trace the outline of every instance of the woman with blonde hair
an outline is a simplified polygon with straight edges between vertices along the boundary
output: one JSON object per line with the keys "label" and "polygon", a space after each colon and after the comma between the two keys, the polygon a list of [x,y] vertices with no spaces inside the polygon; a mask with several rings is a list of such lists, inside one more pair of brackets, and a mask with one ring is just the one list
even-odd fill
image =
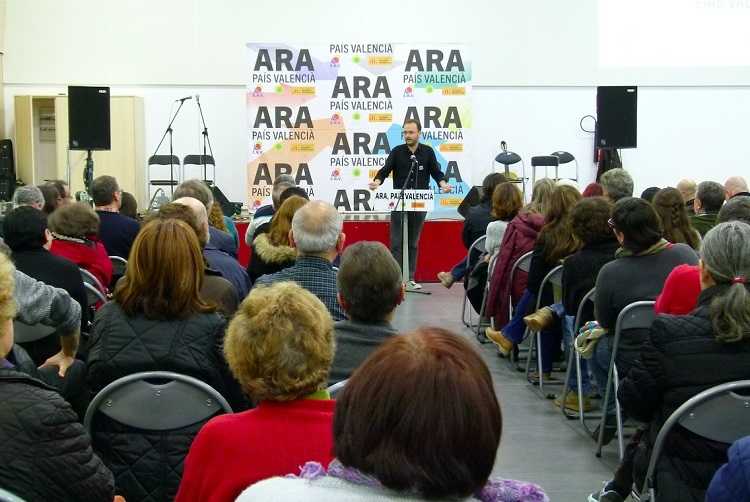
{"label": "woman with blonde hair", "polygon": [[271,220],[269,231],[258,235],[253,241],[251,258],[248,264],[247,271],[250,281],[254,284],[257,279],[263,275],[275,273],[288,267],[295,263],[297,252],[289,240],[289,233],[291,229],[291,223],[295,213],[309,201],[299,196],[292,196],[285,200],[278,209]]}
{"label": "woman with blonde hair", "polygon": [[247,486],[264,479],[296,472],[299,466],[311,459],[327,464],[332,458],[332,437],[334,404],[325,389],[334,353],[333,323],[327,308],[316,296],[293,282],[281,282],[273,285],[256,287],[243,302],[228,329],[224,351],[231,370],[246,392],[259,405],[253,410],[214,418],[203,427],[191,447],[176,502],[198,501],[207,502],[232,502]]}
{"label": "woman with blonde hair", "polygon": [[[191,376],[210,385],[227,398],[235,411],[245,405],[238,385],[228,372],[221,350],[225,326],[225,319],[217,313],[215,307],[200,296],[204,273],[204,262],[196,233],[186,222],[174,219],[156,219],[143,227],[133,244],[126,274],[118,283],[114,293],[114,301],[107,303],[98,311],[91,335],[87,378],[90,389],[95,393],[120,377],[143,371],[170,371]],[[174,497],[178,486],[179,475],[153,481],[154,473],[163,469],[163,456],[186,455],[190,442],[202,423],[167,433],[149,433],[128,429],[100,414],[93,421],[93,436],[103,446],[101,454],[117,476],[116,482],[128,501],[143,500],[142,486],[150,486],[164,494],[165,499]],[[136,445],[151,445],[146,453],[138,450]]]}

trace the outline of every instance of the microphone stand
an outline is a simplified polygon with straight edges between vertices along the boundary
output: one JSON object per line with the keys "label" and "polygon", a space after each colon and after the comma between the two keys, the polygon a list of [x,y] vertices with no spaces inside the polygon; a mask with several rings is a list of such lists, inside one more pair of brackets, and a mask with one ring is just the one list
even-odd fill
{"label": "microphone stand", "polygon": [[167,135],[169,135],[169,145],[170,167],[170,193],[172,197],[174,194],[174,176],[173,153],[173,130],[172,126],[186,100],[191,98],[183,98],[179,100],[180,104],[171,119],[163,135],[152,156],[157,154]]}
{"label": "microphone stand", "polygon": [[[402,224],[402,281],[406,284],[409,280],[409,260],[408,235],[408,228],[407,213],[405,206],[404,194],[411,179],[413,173],[415,178],[418,176],[417,169],[417,160],[412,160],[408,175],[399,193],[399,198],[397,201],[397,208],[400,201],[401,207],[399,211]],[[405,292],[430,295],[431,292],[406,288]]]}
{"label": "microphone stand", "polygon": [[[207,178],[206,153],[206,148],[208,144],[208,149],[213,159],[213,154],[212,149],[204,116],[198,95],[196,95],[196,100],[200,115],[203,128],[202,134],[203,138],[203,153],[202,157],[203,165],[203,178],[204,182],[210,186],[212,184],[216,185],[215,174],[215,170],[214,172],[213,179],[210,184]],[[213,162],[215,163],[215,157]]]}

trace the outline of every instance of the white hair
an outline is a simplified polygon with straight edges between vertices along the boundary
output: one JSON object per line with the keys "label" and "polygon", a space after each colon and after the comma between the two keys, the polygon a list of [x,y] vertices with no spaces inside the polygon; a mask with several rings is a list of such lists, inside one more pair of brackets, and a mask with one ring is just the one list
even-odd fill
{"label": "white hair", "polygon": [[294,215],[292,222],[292,232],[296,248],[303,254],[311,254],[329,252],[335,248],[343,227],[343,217],[332,205],[322,201],[311,201],[300,208]]}
{"label": "white hair", "polygon": [[13,195],[13,207],[16,208],[20,206],[31,206],[38,205],[40,208],[44,206],[45,202],[44,197],[40,189],[34,185],[27,185],[16,188],[16,189]]}

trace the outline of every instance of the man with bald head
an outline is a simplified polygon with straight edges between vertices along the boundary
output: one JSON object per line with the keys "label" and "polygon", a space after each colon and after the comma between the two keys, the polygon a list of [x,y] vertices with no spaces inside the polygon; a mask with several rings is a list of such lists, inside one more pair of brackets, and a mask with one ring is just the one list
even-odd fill
{"label": "man with bald head", "polygon": [[314,294],[325,304],[335,321],[347,319],[337,300],[337,273],[332,264],[339,253],[343,250],[345,239],[343,231],[343,217],[332,205],[321,201],[312,201],[300,208],[294,215],[289,236],[290,243],[297,251],[296,264],[276,273],[262,276],[255,282],[255,286],[269,285],[277,282],[292,281],[297,283]]}
{"label": "man with bald head", "polygon": [[680,193],[685,203],[686,209],[689,215],[694,214],[694,207],[693,207],[697,189],[697,185],[695,181],[691,179],[681,179],[677,184],[676,188]]}
{"label": "man with bald head", "polygon": [[249,291],[250,284],[248,276],[245,270],[234,257],[216,247],[211,241],[213,235],[210,231],[206,208],[202,202],[192,197],[183,197],[175,200],[174,203],[184,205],[190,208],[193,212],[196,218],[198,225],[202,230],[203,235],[198,238],[204,243],[203,254],[210,268],[217,271],[235,287],[239,300],[242,301]]}
{"label": "man with bald head", "polygon": [[728,200],[736,196],[750,196],[750,191],[748,187],[747,181],[742,177],[738,176],[734,176],[727,179],[724,185],[726,200]]}

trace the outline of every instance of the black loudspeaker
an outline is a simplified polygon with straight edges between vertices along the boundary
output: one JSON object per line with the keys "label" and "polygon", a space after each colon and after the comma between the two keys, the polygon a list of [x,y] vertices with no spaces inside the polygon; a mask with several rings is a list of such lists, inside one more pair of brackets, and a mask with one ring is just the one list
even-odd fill
{"label": "black loudspeaker", "polygon": [[636,148],[637,144],[637,86],[604,86],[597,88],[597,113],[596,146],[600,148],[610,148],[614,149],[629,148]]}
{"label": "black loudspeaker", "polygon": [[69,150],[110,150],[111,146],[110,125],[110,87],[95,87],[69,86],[68,91],[68,112]]}
{"label": "black loudspeaker", "polygon": [[16,177],[14,165],[14,159],[12,141],[9,139],[0,140],[0,200],[6,201],[10,201],[14,192],[16,184]]}

